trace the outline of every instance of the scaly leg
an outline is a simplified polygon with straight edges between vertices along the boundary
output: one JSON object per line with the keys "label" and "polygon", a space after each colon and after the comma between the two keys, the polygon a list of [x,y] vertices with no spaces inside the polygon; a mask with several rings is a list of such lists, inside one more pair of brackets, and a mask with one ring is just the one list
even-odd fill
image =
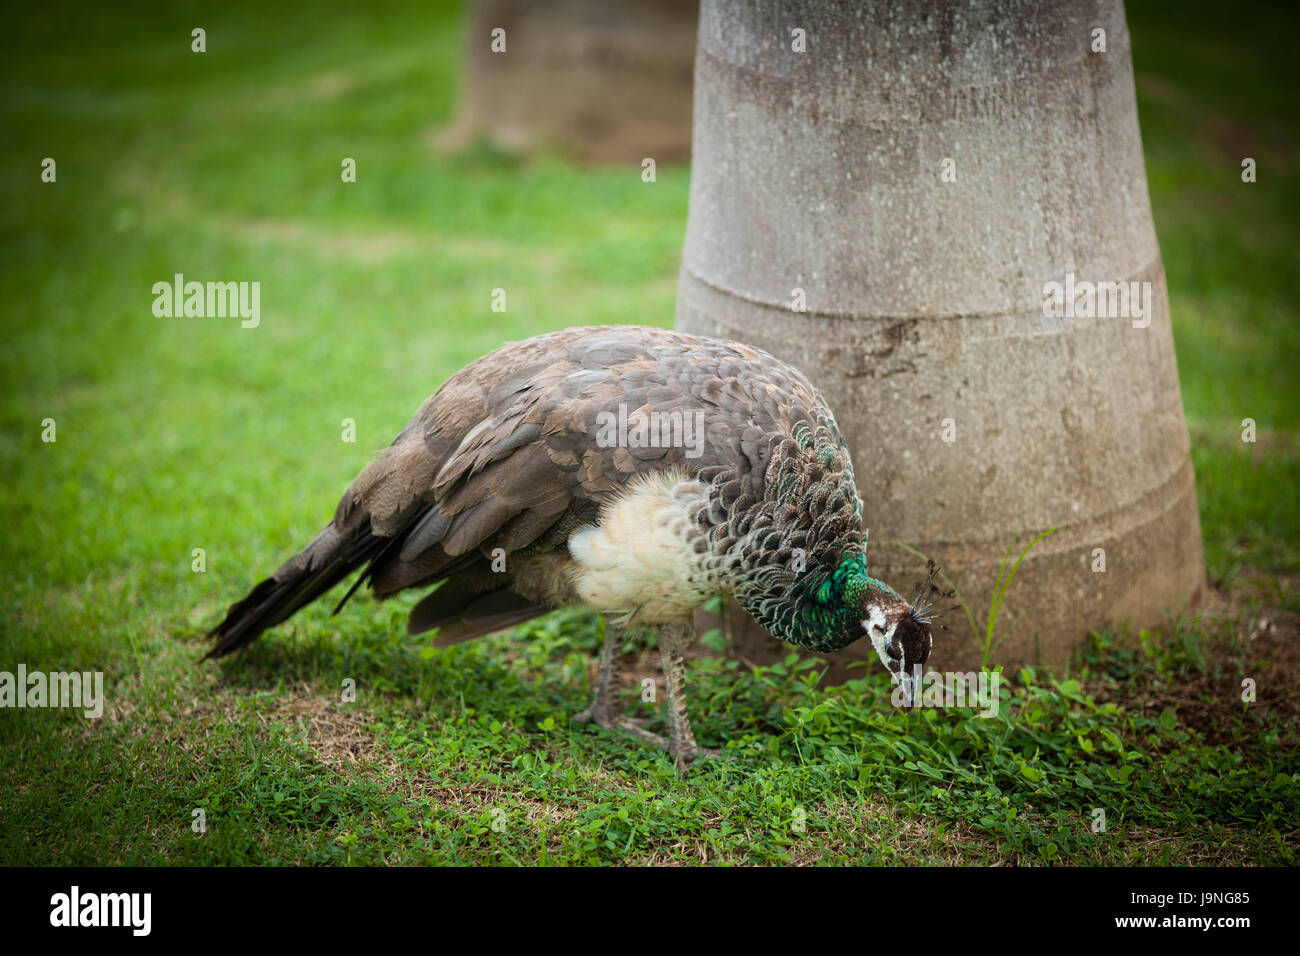
{"label": "scaly leg", "polygon": [[604,729],[621,729],[633,734],[661,748],[668,746],[662,737],[644,730],[634,721],[623,716],[619,694],[622,673],[621,660],[622,633],[620,628],[604,621],[605,640],[600,663],[600,675],[599,686],[593,703],[583,711],[569,718],[574,722],[592,722]]}
{"label": "scaly leg", "polygon": [[621,709],[618,698],[621,681],[621,630],[607,622],[602,621],[605,637],[599,670],[600,677],[597,693],[591,705],[583,711],[569,718],[574,722],[593,722],[606,729],[614,726],[621,715]]}
{"label": "scaly leg", "polygon": [[692,620],[688,617],[680,621],[667,624],[660,628],[658,638],[660,653],[668,692],[669,752],[675,759],[679,772],[685,773],[699,756],[717,757],[719,751],[700,748],[695,741],[687,713],[684,652],[694,638]]}

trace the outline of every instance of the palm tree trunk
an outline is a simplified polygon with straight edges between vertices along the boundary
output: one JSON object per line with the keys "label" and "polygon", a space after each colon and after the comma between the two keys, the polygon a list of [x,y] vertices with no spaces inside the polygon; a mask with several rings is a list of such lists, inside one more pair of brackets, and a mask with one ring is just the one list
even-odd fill
{"label": "palm tree trunk", "polygon": [[[1205,584],[1196,499],[1173,346],[1164,273],[1151,215],[1135,101],[1129,37],[1120,0],[991,0],[850,4],[812,0],[793,7],[770,0],[703,0],[697,46],[692,190],[677,313],[679,329],[747,341],[802,367],[826,394],[850,443],[870,534],[869,565],[907,597],[922,563],[898,541],[939,560],[983,623],[1004,552],[1018,532],[1020,548],[1043,529],[1060,528],[1029,552],[999,620],[998,663],[1062,663],[1090,629],[1158,626],[1200,596]],[[979,663],[978,643],[959,612],[936,642],[933,664],[942,669]],[[734,606],[729,634],[735,651],[758,661],[781,650]],[[1089,316],[1080,282],[1133,283],[1127,303],[1107,287]],[[1075,301],[1073,314],[1052,315],[1055,283]],[[835,657],[842,663],[871,653],[852,649]]]}

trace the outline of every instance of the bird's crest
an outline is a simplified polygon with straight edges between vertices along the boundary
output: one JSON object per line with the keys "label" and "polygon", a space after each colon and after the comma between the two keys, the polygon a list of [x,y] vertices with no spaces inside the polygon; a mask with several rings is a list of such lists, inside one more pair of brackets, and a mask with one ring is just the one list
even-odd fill
{"label": "bird's crest", "polygon": [[912,602],[912,617],[920,623],[929,626],[937,626],[945,631],[949,629],[938,620],[959,607],[958,603],[941,609],[937,606],[939,602],[950,600],[957,595],[954,587],[942,592],[934,580],[941,574],[941,570],[933,559],[927,559],[927,575],[924,581],[918,583],[915,596]]}

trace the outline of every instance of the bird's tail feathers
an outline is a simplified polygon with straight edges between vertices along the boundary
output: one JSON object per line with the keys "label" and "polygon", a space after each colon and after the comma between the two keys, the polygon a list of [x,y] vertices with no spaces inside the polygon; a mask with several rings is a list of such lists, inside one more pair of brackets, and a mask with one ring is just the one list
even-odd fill
{"label": "bird's tail feathers", "polygon": [[224,620],[210,631],[208,636],[217,642],[202,659],[221,657],[251,642],[265,630],[285,620],[301,608],[332,588],[354,570],[377,555],[391,540],[374,535],[366,521],[363,529],[341,535],[332,524],[326,527],[304,548],[271,576],[257,584],[247,596],[231,606]]}
{"label": "bird's tail feathers", "polygon": [[418,634],[434,628],[439,629],[433,645],[440,647],[456,644],[524,622],[550,610],[549,606],[523,597],[505,586],[483,590],[480,584],[470,580],[458,581],[454,579],[444,583],[435,591],[423,598],[412,610],[408,624],[408,634]]}

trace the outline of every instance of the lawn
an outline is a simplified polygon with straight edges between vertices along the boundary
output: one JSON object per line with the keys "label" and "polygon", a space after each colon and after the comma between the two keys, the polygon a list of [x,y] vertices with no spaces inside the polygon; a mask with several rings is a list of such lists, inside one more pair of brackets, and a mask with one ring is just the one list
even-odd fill
{"label": "lawn", "polygon": [[[1097,634],[1068,671],[1007,673],[999,716],[983,720],[967,709],[896,711],[883,670],[838,687],[819,686],[815,657],[750,669],[708,640],[690,675],[696,737],[726,753],[680,780],[666,755],[566,719],[588,703],[601,633],[593,614],[563,611],[505,634],[437,651],[403,631],[412,598],[315,605],[231,660],[199,666],[203,634],[235,599],[319,530],[348,482],[450,372],[502,342],[573,324],[671,324],[690,179],[686,166],[661,166],[652,185],[634,168],[581,169],[556,157],[512,158],[482,146],[454,156],[431,151],[432,133],[452,114],[461,62],[462,14],[444,3],[328,1],[306,16],[280,5],[151,4],[15,7],[1,41],[0,143],[3,349],[0,353],[1,668],[103,671],[107,701],[99,720],[59,709],[0,710],[0,864],[1179,863],[1295,863],[1300,823],[1300,401],[1300,298],[1294,281],[1300,202],[1288,16],[1136,2],[1129,9],[1151,194],[1166,266],[1211,584],[1207,608],[1154,634]],[[262,321],[154,317],[152,285],[179,272],[196,279],[260,279]],[[652,674],[656,657],[633,638],[628,661]],[[208,53],[190,53],[192,27],[206,28]],[[1258,160],[1258,183],[1241,182],[1242,157]],[[342,157],[356,159],[357,182],[340,182]],[[56,158],[57,182],[40,182],[42,158]],[[1257,681],[1258,700],[1241,702],[1241,677]],[[507,312],[491,311],[495,288],[507,290]],[[1256,422],[1256,442],[1242,442],[1243,418]]]}

